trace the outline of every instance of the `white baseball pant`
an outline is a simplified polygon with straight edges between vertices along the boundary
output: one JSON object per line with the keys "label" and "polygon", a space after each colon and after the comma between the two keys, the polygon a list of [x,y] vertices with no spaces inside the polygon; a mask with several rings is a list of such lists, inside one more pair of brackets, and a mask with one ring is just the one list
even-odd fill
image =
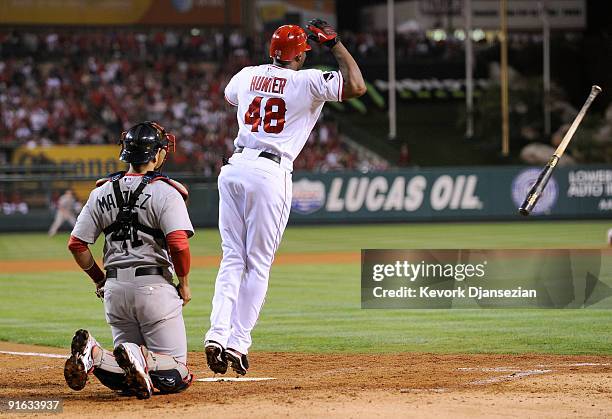
{"label": "white baseball pant", "polygon": [[68,211],[58,210],[56,214],[53,222],[49,229],[48,234],[50,236],[54,236],[57,232],[60,227],[67,221],[73,228],[76,223],[76,216],[72,213]]}
{"label": "white baseball pant", "polygon": [[247,354],[252,342],[251,332],[255,325],[265,299],[270,269],[288,220],[291,205],[292,189],[292,180],[291,171],[285,168],[284,160],[281,164],[259,156],[260,151],[245,148],[242,153],[234,154],[226,165],[222,169],[218,179],[219,189],[219,228],[222,241],[223,255],[216,281],[211,314],[211,326],[204,339],[216,341],[225,347],[233,348],[243,354]]}

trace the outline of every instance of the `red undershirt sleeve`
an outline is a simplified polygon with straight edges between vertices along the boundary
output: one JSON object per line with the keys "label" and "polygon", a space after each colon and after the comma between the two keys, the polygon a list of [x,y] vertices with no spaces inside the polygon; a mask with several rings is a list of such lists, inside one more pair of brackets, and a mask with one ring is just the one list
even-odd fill
{"label": "red undershirt sleeve", "polygon": [[81,253],[87,250],[88,250],[88,243],[76,237],[71,235],[69,240],[68,245],[69,250],[73,253]]}
{"label": "red undershirt sleeve", "polygon": [[187,232],[183,230],[178,230],[170,233],[166,236],[166,240],[176,274],[181,277],[187,276],[190,270],[190,264],[191,258]]}

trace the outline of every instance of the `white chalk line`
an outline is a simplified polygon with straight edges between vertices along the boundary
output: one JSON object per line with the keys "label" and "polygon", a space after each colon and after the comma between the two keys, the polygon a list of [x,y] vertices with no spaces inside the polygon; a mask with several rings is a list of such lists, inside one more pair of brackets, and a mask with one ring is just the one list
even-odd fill
{"label": "white chalk line", "polygon": [[276,380],[276,378],[270,377],[243,377],[237,378],[239,377],[210,377],[206,378],[201,378],[194,380],[200,382],[248,382],[261,381]]}
{"label": "white chalk line", "polygon": [[529,370],[523,370],[510,367],[466,367],[456,368],[460,371],[471,371],[494,372],[511,372],[511,374],[470,382],[471,385],[483,385],[509,381],[533,375],[540,375],[555,371],[551,369],[540,369],[554,367],[558,368],[563,367],[579,367],[602,366],[609,366],[611,363],[596,363],[584,362],[582,363],[558,364],[547,365],[543,364],[534,365],[539,369]]}
{"label": "white chalk line", "polygon": [[473,367],[461,367],[463,368],[458,368],[459,371],[472,371],[493,372],[519,372],[523,370],[511,367],[493,367],[489,368]]}
{"label": "white chalk line", "polygon": [[444,393],[449,391],[449,389],[445,388],[441,388],[423,389],[403,388],[401,390],[400,388],[400,393]]}
{"label": "white chalk line", "polygon": [[40,366],[42,367],[28,368],[22,368],[15,370],[15,371],[20,373],[32,371],[36,371],[53,369],[57,369],[57,366]]}
{"label": "white chalk line", "polygon": [[14,355],[23,356],[33,356],[37,357],[54,358],[66,359],[69,357],[68,356],[56,354],[47,353],[27,352],[5,351],[0,351],[0,354]]}
{"label": "white chalk line", "polygon": [[537,375],[549,373],[554,370],[529,370],[517,372],[507,375],[500,376],[482,380],[473,381],[468,384],[475,385],[481,385],[492,384],[500,382],[510,381],[524,377],[532,375]]}
{"label": "white chalk line", "polygon": [[608,363],[594,363],[584,362],[584,363],[562,364],[551,365],[539,364],[535,366],[539,368],[554,367],[573,367],[594,366],[609,366],[612,364]]}

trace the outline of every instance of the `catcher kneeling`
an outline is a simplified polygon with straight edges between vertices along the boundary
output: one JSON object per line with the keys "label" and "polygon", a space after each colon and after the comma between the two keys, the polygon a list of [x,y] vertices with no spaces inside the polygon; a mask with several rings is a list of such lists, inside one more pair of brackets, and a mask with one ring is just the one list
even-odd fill
{"label": "catcher kneeling", "polygon": [[[115,348],[112,352],[102,348],[87,330],[81,329],[76,332],[72,340],[70,357],[65,364],[64,375],[68,386],[75,390],[83,389],[91,372],[107,387],[142,399],[149,398],[155,389],[162,393],[176,393],[184,390],[191,384],[193,377],[187,367],[187,344],[182,308],[191,298],[188,279],[190,256],[188,240],[193,234],[193,229],[186,207],[187,191],[183,186],[158,172],[164,162],[170,147],[174,147],[175,139],[156,123],[147,121],[134,126],[122,134],[120,160],[131,164],[127,172],[118,172],[98,181],[76,222],[68,246],[78,264],[94,280],[97,295],[104,299],[106,321],[110,325]],[[95,261],[87,245],[94,243],[101,233],[105,233],[104,254],[105,275]],[[178,278],[178,285],[173,285],[174,271]]]}

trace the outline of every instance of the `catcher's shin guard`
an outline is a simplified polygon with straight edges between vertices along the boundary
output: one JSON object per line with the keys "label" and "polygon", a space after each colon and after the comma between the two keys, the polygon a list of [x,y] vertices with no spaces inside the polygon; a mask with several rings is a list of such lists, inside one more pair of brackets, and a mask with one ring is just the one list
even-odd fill
{"label": "catcher's shin guard", "polygon": [[158,389],[161,394],[179,393],[187,389],[191,384],[193,378],[193,374],[189,374],[184,378],[176,368],[171,370],[165,370],[151,371],[149,374],[155,388]]}
{"label": "catcher's shin guard", "polygon": [[145,346],[141,347],[153,385],[162,394],[178,393],[184,391],[191,385],[194,375],[190,373],[187,366],[170,355],[159,354],[148,350]]}
{"label": "catcher's shin guard", "polygon": [[96,368],[93,373],[96,378],[106,387],[112,390],[121,391],[127,393],[129,391],[126,379],[125,373],[120,373],[112,372],[105,370],[101,368]]}

